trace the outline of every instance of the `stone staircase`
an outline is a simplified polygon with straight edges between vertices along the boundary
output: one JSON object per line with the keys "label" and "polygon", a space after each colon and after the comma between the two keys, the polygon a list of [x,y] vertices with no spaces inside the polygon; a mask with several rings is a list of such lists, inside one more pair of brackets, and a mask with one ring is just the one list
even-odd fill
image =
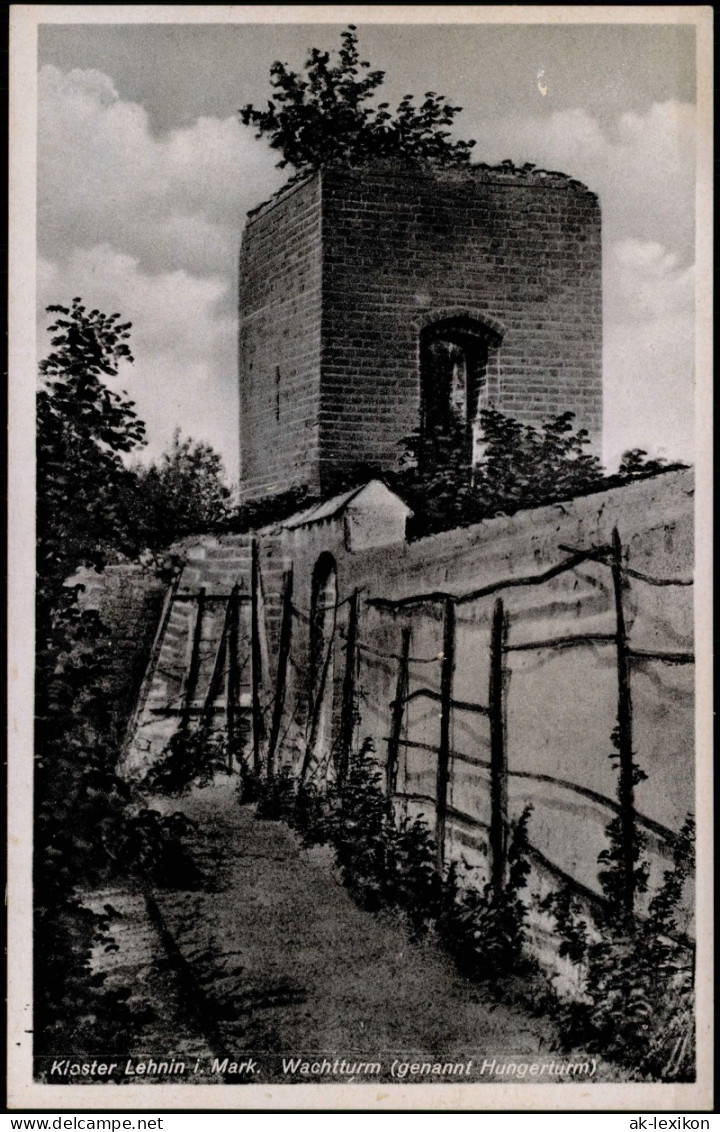
{"label": "stone staircase", "polygon": [[[229,657],[228,640],[233,619],[229,607],[233,591],[237,596],[236,643],[239,689],[237,706],[241,734],[248,738],[251,683],[251,586],[253,534],[204,538],[172,548],[185,562],[180,573],[167,592],[138,701],[128,729],[120,771],[128,777],[140,779],[162,753],[182,722],[192,727],[202,718],[212,730],[222,730],[227,712]],[[269,534],[258,538],[258,559],[260,575],[259,621],[264,695],[268,697],[279,622],[282,580],[285,564],[280,536]]]}

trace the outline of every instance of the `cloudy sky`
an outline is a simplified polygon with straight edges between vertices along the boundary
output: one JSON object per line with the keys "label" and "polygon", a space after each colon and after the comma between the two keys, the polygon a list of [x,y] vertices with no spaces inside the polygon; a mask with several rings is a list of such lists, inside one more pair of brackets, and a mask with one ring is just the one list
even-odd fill
{"label": "cloudy sky", "polygon": [[[164,450],[175,426],[221,450],[231,477],[237,476],[237,260],[245,213],[279,188],[287,176],[274,167],[278,156],[240,124],[236,109],[249,102],[262,104],[269,96],[268,66],[278,58],[299,69],[310,46],[335,47],[342,25],[78,25],[40,26],[38,110],[38,299],[41,328],[43,306],[79,295],[91,305],[133,320],[135,364],[123,379],[148,425],[150,457]],[[362,55],[387,73],[383,97],[393,102],[408,92],[440,91],[464,107],[455,134],[477,139],[476,160],[492,163],[507,158],[569,173],[599,193],[603,213],[605,457],[611,467],[625,448],[640,446],[672,458],[692,459],[694,323],[695,44],[693,27],[652,25],[494,26],[358,25]],[[48,337],[40,332],[41,354]]]}

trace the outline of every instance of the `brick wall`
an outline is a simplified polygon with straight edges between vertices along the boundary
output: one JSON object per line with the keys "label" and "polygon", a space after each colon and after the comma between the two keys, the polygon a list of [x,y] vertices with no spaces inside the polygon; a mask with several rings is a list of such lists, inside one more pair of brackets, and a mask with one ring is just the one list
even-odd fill
{"label": "brick wall", "polygon": [[108,565],[102,573],[83,567],[71,581],[83,583],[84,589],[78,598],[81,609],[97,610],[105,631],[98,641],[98,650],[110,671],[111,692],[109,699],[118,734],[122,735],[132,713],[148,661],[166,590],[168,585],[151,570],[135,564]]}
{"label": "brick wall", "polygon": [[569,409],[599,438],[601,423],[601,285],[600,210],[596,196],[566,177],[479,170],[460,173],[325,173],[323,180],[323,361],[321,455],[324,465],[343,465],[362,458],[385,466],[397,459],[399,442],[418,424],[420,399],[418,341],[421,328],[436,319],[466,312],[500,332],[503,342],[489,356],[486,399],[498,409],[532,422]]}
{"label": "brick wall", "polygon": [[562,174],[477,167],[473,170],[418,174],[384,168],[351,172],[328,171],[290,189],[251,215],[242,245],[240,294],[241,450],[243,485],[247,498],[299,483],[315,484],[337,468],[360,462],[395,465],[402,441],[420,422],[419,337],[423,327],[439,318],[465,314],[483,321],[502,337],[500,345],[489,352],[484,401],[531,422],[571,408],[599,442],[602,415],[600,210],[596,196]]}
{"label": "brick wall", "polygon": [[251,215],[244,235],[240,260],[240,413],[241,476],[245,497],[257,497],[295,485],[316,483],[319,436],[319,406],[321,282],[320,187],[317,178],[293,188]]}

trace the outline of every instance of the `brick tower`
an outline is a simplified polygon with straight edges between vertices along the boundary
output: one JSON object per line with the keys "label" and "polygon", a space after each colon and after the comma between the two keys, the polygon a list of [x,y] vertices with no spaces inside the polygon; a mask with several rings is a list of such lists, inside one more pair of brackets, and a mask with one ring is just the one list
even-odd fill
{"label": "brick tower", "polygon": [[240,392],[241,486],[245,500],[298,485],[321,486],[336,472],[365,462],[387,469],[396,465],[406,437],[416,429],[428,434],[449,411],[464,422],[467,447],[475,445],[477,410],[487,404],[532,423],[570,409],[599,445],[602,413],[601,350],[601,228],[598,198],[581,184],[561,174],[508,166],[421,172],[380,166],[359,170],[328,170],[292,185],[249,215],[240,264]]}

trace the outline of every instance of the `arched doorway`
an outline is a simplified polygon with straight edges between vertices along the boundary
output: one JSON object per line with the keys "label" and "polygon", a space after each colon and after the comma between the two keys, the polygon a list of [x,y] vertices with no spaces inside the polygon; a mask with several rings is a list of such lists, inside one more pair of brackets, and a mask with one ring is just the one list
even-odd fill
{"label": "arched doorway", "polygon": [[421,419],[421,460],[428,465],[440,466],[450,461],[465,463],[469,469],[473,466],[477,419],[486,380],[489,351],[500,343],[500,334],[484,323],[468,315],[458,315],[440,319],[423,328],[420,335]]}

